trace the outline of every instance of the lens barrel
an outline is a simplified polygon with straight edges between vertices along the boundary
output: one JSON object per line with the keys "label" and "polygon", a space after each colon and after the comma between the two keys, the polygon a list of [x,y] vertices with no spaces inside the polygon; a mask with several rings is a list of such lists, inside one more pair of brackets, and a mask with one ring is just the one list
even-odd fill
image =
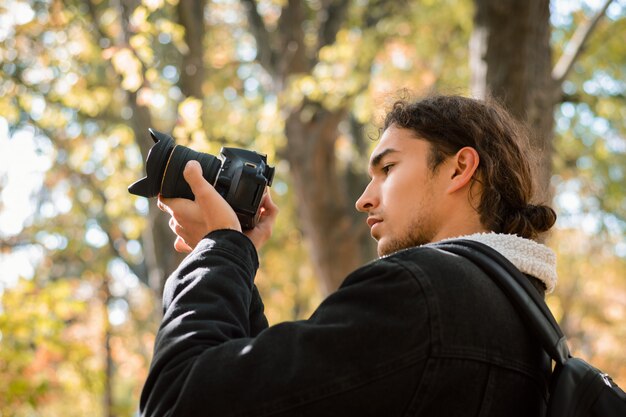
{"label": "lens barrel", "polygon": [[183,173],[184,168],[188,161],[192,160],[196,160],[201,164],[203,176],[210,184],[215,184],[217,176],[223,162],[210,154],[198,152],[184,146],[176,145],[171,154],[163,176],[161,187],[161,196],[168,198],[185,198],[194,200],[194,196],[188,184],[184,178]]}

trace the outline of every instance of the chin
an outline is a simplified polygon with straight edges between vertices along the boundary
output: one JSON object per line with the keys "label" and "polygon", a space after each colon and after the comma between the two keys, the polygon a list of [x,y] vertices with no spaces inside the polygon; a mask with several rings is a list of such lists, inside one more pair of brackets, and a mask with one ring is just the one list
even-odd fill
{"label": "chin", "polygon": [[419,246],[430,243],[433,239],[427,239],[415,237],[408,237],[404,239],[392,240],[379,240],[378,243],[377,250],[379,257],[387,256],[399,251],[410,248]]}
{"label": "chin", "polygon": [[398,242],[387,242],[387,243],[379,241],[377,251],[379,257],[383,257],[389,255],[406,248],[413,246],[414,245],[399,245]]}

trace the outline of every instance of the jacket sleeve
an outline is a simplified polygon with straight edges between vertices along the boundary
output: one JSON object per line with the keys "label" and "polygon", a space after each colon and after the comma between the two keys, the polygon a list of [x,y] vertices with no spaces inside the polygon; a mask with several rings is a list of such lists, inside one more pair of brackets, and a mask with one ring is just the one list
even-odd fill
{"label": "jacket sleeve", "polygon": [[[283,323],[267,327],[253,281],[258,263],[254,246],[244,235],[231,231],[217,231],[208,235],[184,261],[179,268],[168,280],[164,294],[164,317],[156,338],[153,361],[142,393],[140,407],[142,416],[197,416],[276,415],[313,404],[331,401],[339,409],[345,406],[361,415],[355,407],[369,407],[368,399],[356,400],[349,395],[362,388],[403,372],[423,359],[428,349],[427,326],[415,327],[427,317],[426,303],[416,302],[421,292],[416,280],[402,266],[391,261],[377,261],[358,270],[346,279],[342,288],[326,299],[309,320]],[[420,376],[411,370],[413,379]],[[400,390],[394,390],[394,395],[401,395]],[[412,390],[410,383],[403,389]]]}
{"label": "jacket sleeve", "polygon": [[253,283],[253,287],[252,291],[249,318],[250,316],[250,336],[254,337],[258,335],[261,331],[268,327],[268,322],[266,317],[264,313],[264,305],[261,298],[257,287]]}

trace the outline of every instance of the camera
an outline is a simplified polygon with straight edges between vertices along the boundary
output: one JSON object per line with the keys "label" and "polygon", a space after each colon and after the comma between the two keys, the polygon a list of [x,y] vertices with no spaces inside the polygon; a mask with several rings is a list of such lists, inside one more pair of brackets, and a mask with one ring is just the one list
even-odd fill
{"label": "camera", "polygon": [[197,152],[187,147],[175,144],[172,137],[152,129],[148,130],[155,144],[149,151],[146,161],[146,177],[142,178],[129,186],[128,191],[132,194],[150,198],[160,194],[166,198],[183,198],[194,200],[194,196],[183,176],[183,169],[188,161],[196,160],[201,164],[203,176],[229,204],[234,210],[244,230],[253,229],[259,221],[259,208],[266,186],[271,186],[274,174],[274,168],[268,165],[266,156],[253,151],[223,146],[218,157],[205,153]]}

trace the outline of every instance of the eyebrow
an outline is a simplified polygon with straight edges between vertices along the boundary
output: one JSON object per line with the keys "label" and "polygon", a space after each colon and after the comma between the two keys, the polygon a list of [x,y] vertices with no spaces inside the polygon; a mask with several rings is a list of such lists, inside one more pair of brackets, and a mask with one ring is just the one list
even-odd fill
{"label": "eyebrow", "polygon": [[380,164],[383,158],[388,155],[390,154],[400,152],[397,150],[392,148],[388,148],[383,151],[372,157],[370,164],[370,168],[373,169],[377,168]]}

